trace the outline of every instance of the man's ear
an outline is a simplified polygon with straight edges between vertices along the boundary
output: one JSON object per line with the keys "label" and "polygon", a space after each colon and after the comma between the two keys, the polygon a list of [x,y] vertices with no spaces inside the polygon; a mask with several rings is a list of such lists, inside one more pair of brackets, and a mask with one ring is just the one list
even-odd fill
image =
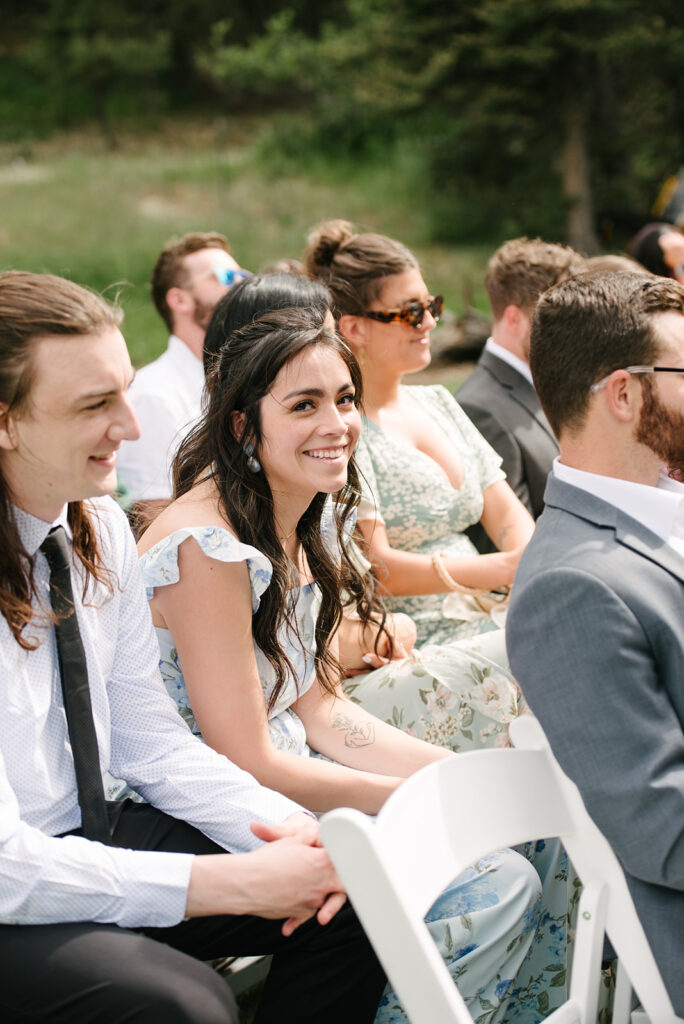
{"label": "man's ear", "polygon": [[530,318],[519,306],[510,303],[505,309],[503,314],[503,318],[509,331],[517,336],[522,337],[529,333],[530,327]]}
{"label": "man's ear", "polygon": [[6,403],[0,403],[0,448],[7,450],[14,450],[17,446],[17,441],[12,416]]}
{"label": "man's ear", "polygon": [[194,300],[191,294],[185,289],[178,287],[171,287],[166,294],[166,301],[169,308],[174,315],[180,313],[191,313],[194,307]]}
{"label": "man's ear", "polygon": [[352,350],[358,353],[365,347],[368,341],[368,326],[371,321],[366,318],[356,315],[346,314],[339,318],[338,327],[339,331]]}
{"label": "man's ear", "polygon": [[602,390],[605,392],[605,400],[610,413],[621,422],[629,423],[639,417],[642,401],[642,394],[637,379],[624,370],[618,370],[611,375]]}

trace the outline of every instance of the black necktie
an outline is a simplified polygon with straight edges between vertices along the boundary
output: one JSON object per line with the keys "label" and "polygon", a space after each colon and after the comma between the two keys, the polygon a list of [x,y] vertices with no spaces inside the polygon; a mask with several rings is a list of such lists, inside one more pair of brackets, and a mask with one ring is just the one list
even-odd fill
{"label": "black necktie", "polygon": [[60,674],[67,722],[72,749],[82,821],[82,834],[87,838],[109,844],[110,840],[108,818],[100,769],[97,740],[92,711],[85,654],[74,605],[70,571],[70,554],[64,527],[58,526],[51,531],[41,546],[50,566],[50,597],[52,608],[58,620],[55,627]]}

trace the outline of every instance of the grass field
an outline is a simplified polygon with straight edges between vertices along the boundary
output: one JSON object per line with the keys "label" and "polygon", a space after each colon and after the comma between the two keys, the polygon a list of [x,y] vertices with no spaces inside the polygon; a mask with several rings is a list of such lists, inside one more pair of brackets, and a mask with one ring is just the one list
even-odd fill
{"label": "grass field", "polygon": [[117,149],[109,152],[98,135],[85,133],[62,136],[41,143],[0,145],[0,269],[16,268],[56,273],[120,297],[126,315],[124,329],[134,363],[140,365],[159,355],[166,343],[166,332],[151,303],[146,282],[159,250],[170,236],[192,230],[219,230],[229,237],[234,255],[243,266],[255,271],[279,258],[301,255],[308,229],[321,219],[342,216],[364,228],[397,236],[417,253],[430,289],[444,294],[448,308],[458,313],[466,300],[487,309],[482,283],[484,264],[492,247],[445,248],[428,245],[420,192],[420,167],[415,153],[399,150],[389,152],[381,164],[327,163],[313,155],[312,160],[284,163],[265,142],[270,127],[263,120],[245,119],[207,123],[172,121],[162,124],[154,135],[121,135]]}

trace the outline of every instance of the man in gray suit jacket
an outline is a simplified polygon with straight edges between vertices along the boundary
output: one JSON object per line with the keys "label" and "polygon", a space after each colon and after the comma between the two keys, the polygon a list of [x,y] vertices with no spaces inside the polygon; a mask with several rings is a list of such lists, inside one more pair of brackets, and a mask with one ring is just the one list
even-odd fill
{"label": "man in gray suit jacket", "polygon": [[[508,241],[497,250],[489,261],[485,282],[494,319],[493,332],[474,371],[458,391],[457,400],[469,417],[503,460],[502,466],[512,489],[536,519],[541,514],[547,475],[558,452],[558,445],[535,392],[529,367],[530,332],[532,316],[540,295],[554,284],[581,269],[585,261],[569,247],[523,238]],[[482,528],[478,526],[468,533],[482,554],[496,550]]]}
{"label": "man in gray suit jacket", "polygon": [[560,442],[560,459],[555,463],[546,491],[546,508],[518,568],[507,625],[508,649],[513,670],[563,769],[577,783],[589,812],[613,846],[623,866],[641,920],[677,1013],[684,1017],[684,486],[676,481],[684,479],[684,287],[671,280],[632,273],[581,275],[553,288],[539,302],[532,330],[531,366],[540,400]]}

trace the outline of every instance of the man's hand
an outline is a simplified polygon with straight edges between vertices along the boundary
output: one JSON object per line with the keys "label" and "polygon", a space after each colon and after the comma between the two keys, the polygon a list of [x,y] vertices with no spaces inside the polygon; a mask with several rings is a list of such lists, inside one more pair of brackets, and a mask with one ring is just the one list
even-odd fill
{"label": "man's hand", "polygon": [[281,931],[288,936],[300,925],[315,915],[321,925],[327,924],[344,903],[346,897],[327,853],[321,845],[316,821],[302,813],[296,813],[276,827],[254,822],[251,829],[266,845],[251,853],[232,855],[223,854],[196,856],[193,861],[185,915],[192,917],[226,914],[251,914],[274,920],[286,918]]}
{"label": "man's hand", "polygon": [[[298,812],[285,819],[279,826],[271,826],[256,822],[252,823],[251,828],[255,835],[267,843],[288,839],[294,839],[298,842],[322,848],[317,821],[304,813]],[[338,891],[331,892],[320,906],[317,913],[318,924],[325,925],[330,921],[346,901],[346,896],[339,881],[335,875]],[[291,916],[285,922],[282,929],[284,935],[290,935],[306,918]]]}
{"label": "man's hand", "polygon": [[267,843],[286,838],[295,838],[308,845],[321,846],[317,819],[303,812],[297,812],[291,815],[278,825],[268,825],[258,822],[253,822],[250,827],[255,836]]}

